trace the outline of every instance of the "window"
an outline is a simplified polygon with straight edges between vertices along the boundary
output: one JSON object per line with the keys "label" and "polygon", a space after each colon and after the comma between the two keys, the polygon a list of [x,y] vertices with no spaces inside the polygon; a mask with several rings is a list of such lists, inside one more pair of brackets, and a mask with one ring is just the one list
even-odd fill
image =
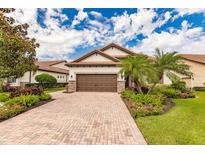
{"label": "window", "polygon": [[16,79],[17,78],[12,77],[8,78],[8,83],[16,83]]}

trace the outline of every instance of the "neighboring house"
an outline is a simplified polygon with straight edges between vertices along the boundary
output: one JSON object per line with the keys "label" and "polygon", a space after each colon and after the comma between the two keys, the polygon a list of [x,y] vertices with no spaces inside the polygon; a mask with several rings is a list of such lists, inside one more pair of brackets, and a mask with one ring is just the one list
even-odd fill
{"label": "neighboring house", "polygon": [[68,82],[68,76],[69,74],[68,67],[64,65],[68,62],[64,60],[56,60],[54,61],[37,61],[36,64],[38,67],[37,71],[35,72],[26,72],[22,77],[15,79],[10,80],[9,83],[13,86],[23,86],[28,83],[36,83],[35,78],[35,76],[40,75],[38,74],[46,73],[53,76],[57,79],[57,82],[59,82],[63,83]]}
{"label": "neighboring house", "polygon": [[[189,77],[178,74],[177,74],[182,80],[186,82],[187,86],[192,88],[195,87],[204,87],[205,85],[205,55],[193,54],[180,54],[180,55],[184,60],[182,61],[186,62],[184,63],[190,66],[190,70],[193,74],[193,76],[191,78]],[[164,83],[166,84],[170,84],[171,82],[165,75],[164,79]]]}
{"label": "neighboring house", "polygon": [[121,64],[120,59],[124,58],[131,55],[134,55],[135,53],[125,48],[113,43],[112,43],[102,48],[93,51],[88,53],[81,57],[71,62],[66,64],[68,66],[69,70],[69,81],[68,92],[83,91],[95,91],[116,92],[120,92],[125,89],[125,79],[122,74],[119,73],[121,69],[119,65]]}

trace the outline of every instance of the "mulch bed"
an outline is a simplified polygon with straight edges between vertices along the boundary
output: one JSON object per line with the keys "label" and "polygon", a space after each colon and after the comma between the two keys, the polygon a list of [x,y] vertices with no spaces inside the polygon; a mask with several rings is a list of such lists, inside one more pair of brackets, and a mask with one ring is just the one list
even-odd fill
{"label": "mulch bed", "polygon": [[19,115],[30,110],[43,105],[48,103],[56,99],[50,99],[52,100],[45,101],[41,101],[32,106],[27,108],[23,111],[19,113],[18,114],[13,116],[13,117],[5,118],[0,118],[0,122],[2,122],[9,119],[14,117]]}

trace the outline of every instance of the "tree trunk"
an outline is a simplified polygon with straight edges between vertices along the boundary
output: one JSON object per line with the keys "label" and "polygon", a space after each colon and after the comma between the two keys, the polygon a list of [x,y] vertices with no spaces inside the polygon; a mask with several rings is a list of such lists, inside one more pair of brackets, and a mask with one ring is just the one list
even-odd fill
{"label": "tree trunk", "polygon": [[135,83],[136,88],[139,93],[142,93],[142,90],[140,85],[138,81],[134,81]]}
{"label": "tree trunk", "polygon": [[132,85],[132,78],[130,74],[128,77],[128,86],[131,90],[133,88]]}

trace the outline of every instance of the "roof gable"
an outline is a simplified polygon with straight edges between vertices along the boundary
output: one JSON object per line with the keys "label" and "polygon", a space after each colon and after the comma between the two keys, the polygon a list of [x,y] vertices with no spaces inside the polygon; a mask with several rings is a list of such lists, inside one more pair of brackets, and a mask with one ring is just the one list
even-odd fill
{"label": "roof gable", "polygon": [[114,43],[111,43],[107,45],[100,49],[101,51],[111,56],[119,57],[124,56],[134,55],[135,53],[121,46]]}
{"label": "roof gable", "polygon": [[118,62],[119,60],[102,52],[98,50],[95,50],[91,52],[86,54],[85,55],[81,57],[76,60],[72,61],[75,62]]}
{"label": "roof gable", "polygon": [[205,55],[195,54],[179,54],[179,56],[180,56],[184,59],[195,62],[203,64],[205,64]]}

